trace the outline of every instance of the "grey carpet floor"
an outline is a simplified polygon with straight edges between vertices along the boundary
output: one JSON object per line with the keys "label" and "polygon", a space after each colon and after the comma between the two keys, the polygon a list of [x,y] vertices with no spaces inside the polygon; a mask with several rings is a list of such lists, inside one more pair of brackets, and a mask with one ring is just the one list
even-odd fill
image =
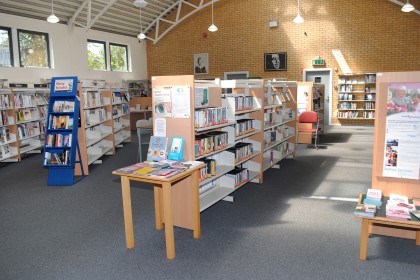
{"label": "grey carpet floor", "polygon": [[135,163],[137,144],[135,140],[117,151],[116,155],[104,158],[103,165],[95,165],[90,168],[91,175],[71,187],[47,187],[47,171],[41,167],[41,155],[33,155],[16,164],[2,164],[0,168],[0,279],[229,279],[417,279],[420,272],[420,247],[415,245],[415,241],[374,235],[369,240],[367,261],[359,261],[360,220],[353,216],[356,198],[371,185],[373,127],[346,127],[332,126],[320,140],[328,149],[313,150],[300,145],[295,159],[282,161],[280,169],[271,169],[265,172],[263,184],[249,183],[234,193],[234,203],[220,202],[201,213],[202,238],[195,240],[191,231],[175,228],[176,259],[170,261],[166,260],[164,232],[154,230],[153,193],[151,186],[139,183],[132,183],[132,202],[136,248],[126,250],[119,178],[110,174],[115,168]]}

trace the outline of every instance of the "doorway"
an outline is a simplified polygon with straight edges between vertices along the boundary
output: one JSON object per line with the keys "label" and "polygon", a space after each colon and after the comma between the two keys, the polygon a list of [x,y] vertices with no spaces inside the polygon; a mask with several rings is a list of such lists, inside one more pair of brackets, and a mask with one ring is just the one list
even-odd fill
{"label": "doorway", "polygon": [[308,82],[320,83],[324,84],[325,88],[324,107],[324,125],[331,125],[331,116],[330,112],[332,112],[332,68],[319,68],[317,69],[304,69],[303,76],[303,81]]}

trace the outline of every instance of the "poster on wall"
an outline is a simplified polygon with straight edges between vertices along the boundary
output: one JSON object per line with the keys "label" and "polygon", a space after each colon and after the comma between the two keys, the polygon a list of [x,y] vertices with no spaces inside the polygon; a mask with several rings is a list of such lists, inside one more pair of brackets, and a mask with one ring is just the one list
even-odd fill
{"label": "poster on wall", "polygon": [[175,118],[189,118],[191,109],[190,106],[190,87],[188,86],[175,86],[171,88],[172,108],[172,116]]}
{"label": "poster on wall", "polygon": [[309,89],[309,86],[298,86],[297,93],[297,109],[298,115],[307,110],[307,105],[309,101],[309,97],[308,93]]}
{"label": "poster on wall", "polygon": [[391,83],[388,88],[387,97],[387,111],[386,122],[385,145],[384,157],[383,176],[390,177],[412,179],[419,179],[420,173],[420,83]]}
{"label": "poster on wall", "polygon": [[153,106],[155,113],[155,117],[171,117],[172,115],[171,91],[171,87],[166,87],[163,86],[159,87],[154,87],[153,90],[154,102]]}

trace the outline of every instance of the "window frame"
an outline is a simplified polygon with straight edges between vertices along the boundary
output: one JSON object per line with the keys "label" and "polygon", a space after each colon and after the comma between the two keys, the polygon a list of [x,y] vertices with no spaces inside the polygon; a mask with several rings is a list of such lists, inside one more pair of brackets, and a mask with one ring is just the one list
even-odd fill
{"label": "window frame", "polygon": [[10,65],[2,64],[0,64],[0,67],[13,67],[14,65],[14,58],[13,45],[12,32],[12,28],[8,27],[0,26],[0,30],[3,30],[8,32],[9,40],[9,45],[10,61]]}
{"label": "window frame", "polygon": [[[115,72],[129,72],[130,67],[129,64],[129,58],[128,49],[128,45],[117,43],[113,43],[109,42],[108,47],[109,45],[109,67],[110,71]],[[125,59],[126,61],[126,69],[124,70],[113,70],[112,67],[112,59],[111,50],[111,46],[122,47],[124,47],[126,51]]]}
{"label": "window frame", "polygon": [[[90,43],[96,43],[103,44],[104,46],[104,55],[105,65],[105,69],[90,69],[89,63],[89,59],[87,62],[88,62],[88,70],[95,71],[108,71],[109,67],[107,66],[109,65],[107,57],[108,57],[107,48],[107,42],[98,40],[88,39],[87,40],[87,44]],[[89,54],[89,52],[86,44],[86,49]]]}
{"label": "window frame", "polygon": [[[23,29],[17,29],[17,40],[18,46],[19,62],[19,66],[23,68],[36,68],[51,69],[51,61],[49,35],[48,33],[44,32],[34,31]],[[46,59],[47,57],[47,65],[49,65],[45,67],[41,66],[24,66],[22,62],[22,58],[20,46],[20,41],[19,34],[21,33],[29,33],[37,35],[45,35],[46,46],[47,50],[46,49],[47,54]]]}

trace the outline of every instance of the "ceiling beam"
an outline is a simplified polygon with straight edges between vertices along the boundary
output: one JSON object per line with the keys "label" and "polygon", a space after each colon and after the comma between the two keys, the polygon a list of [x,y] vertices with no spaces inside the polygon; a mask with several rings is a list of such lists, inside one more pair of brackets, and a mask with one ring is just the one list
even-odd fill
{"label": "ceiling beam", "polygon": [[101,12],[98,13],[94,19],[90,21],[90,22],[85,29],[86,29],[85,31],[91,30],[90,29],[101,16],[111,7],[119,0],[110,0],[110,2],[103,8]]}

